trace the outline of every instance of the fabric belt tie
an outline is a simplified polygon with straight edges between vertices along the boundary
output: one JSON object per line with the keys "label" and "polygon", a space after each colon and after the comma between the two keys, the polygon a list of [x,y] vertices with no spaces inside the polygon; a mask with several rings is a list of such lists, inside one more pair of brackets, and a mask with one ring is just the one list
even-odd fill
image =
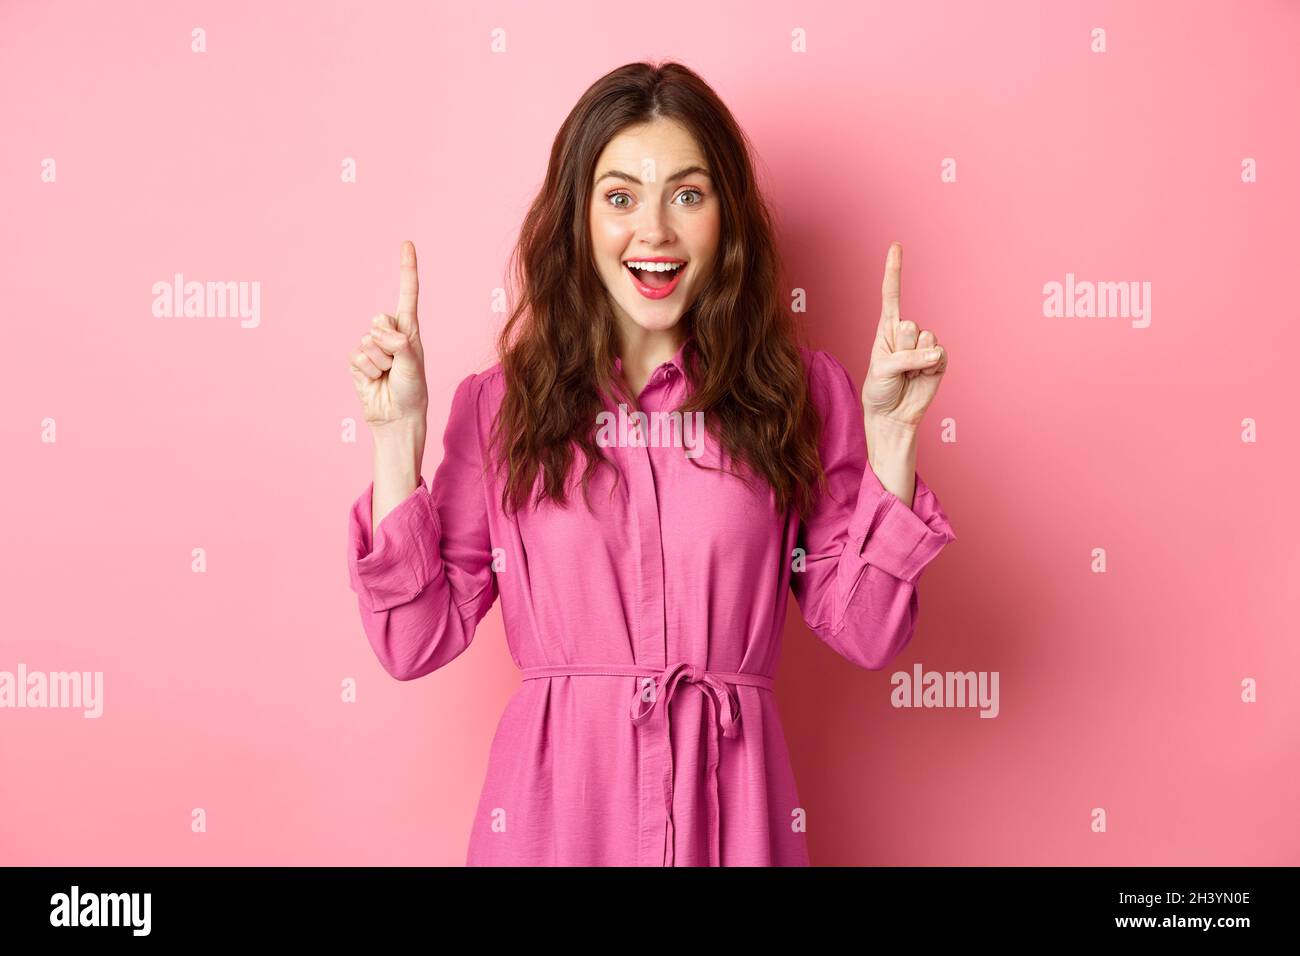
{"label": "fabric belt tie", "polygon": [[643,678],[631,702],[630,719],[634,725],[648,724],[656,730],[663,759],[664,832],[663,866],[674,866],[674,826],[672,812],[674,778],[669,703],[682,682],[698,686],[708,701],[711,713],[708,723],[707,756],[707,786],[710,866],[720,866],[720,806],[717,777],[720,756],[719,725],[725,738],[738,737],[741,712],[738,699],[729,684],[742,684],[773,690],[773,679],[758,674],[706,671],[702,666],[679,660],[663,669],[639,665],[552,665],[521,669],[523,680],[560,676],[630,676]]}

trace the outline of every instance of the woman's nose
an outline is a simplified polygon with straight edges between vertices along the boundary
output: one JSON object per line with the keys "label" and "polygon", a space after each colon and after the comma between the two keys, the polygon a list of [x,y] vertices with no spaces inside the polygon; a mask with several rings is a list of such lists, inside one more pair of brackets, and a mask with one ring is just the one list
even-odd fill
{"label": "woman's nose", "polygon": [[638,224],[638,231],[642,238],[649,242],[661,242],[671,237],[670,230],[667,220],[668,213],[657,203],[648,203],[643,207],[641,220]]}

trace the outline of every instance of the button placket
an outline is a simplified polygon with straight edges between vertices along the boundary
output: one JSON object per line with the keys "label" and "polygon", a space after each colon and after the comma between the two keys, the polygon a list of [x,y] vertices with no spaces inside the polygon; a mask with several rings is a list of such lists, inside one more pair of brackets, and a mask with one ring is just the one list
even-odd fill
{"label": "button placket", "polygon": [[[625,458],[634,522],[638,570],[639,610],[635,622],[635,664],[661,671],[667,664],[665,596],[665,575],[658,496],[650,453],[643,439],[631,441]],[[639,792],[639,811],[638,857],[641,865],[662,866],[664,861],[665,816],[663,790],[665,761],[671,756],[664,751],[671,744],[659,730],[664,717],[659,714],[638,728]],[[633,434],[642,435],[639,419],[633,419]]]}

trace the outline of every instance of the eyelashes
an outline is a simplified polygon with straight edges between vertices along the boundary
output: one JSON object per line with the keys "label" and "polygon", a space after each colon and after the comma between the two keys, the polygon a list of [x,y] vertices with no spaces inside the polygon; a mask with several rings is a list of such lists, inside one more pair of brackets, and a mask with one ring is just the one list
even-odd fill
{"label": "eyelashes", "polygon": [[[616,208],[624,209],[629,208],[629,204],[621,204],[614,201],[617,196],[626,196],[630,199],[636,198],[631,193],[625,190],[616,190],[607,194],[606,199],[608,204]],[[674,199],[674,201],[684,195],[692,193],[699,197],[699,198],[692,202],[684,204],[687,208],[699,205],[704,201],[704,194],[702,190],[694,187],[689,187],[682,190]]]}

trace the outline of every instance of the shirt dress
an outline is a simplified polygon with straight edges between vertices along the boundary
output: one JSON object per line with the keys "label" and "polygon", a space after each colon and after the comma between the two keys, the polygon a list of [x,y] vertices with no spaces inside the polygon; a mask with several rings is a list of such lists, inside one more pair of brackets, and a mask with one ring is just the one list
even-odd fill
{"label": "shirt dress", "polygon": [[[585,457],[578,451],[566,508],[549,500],[507,517],[500,507],[502,481],[488,455],[488,436],[505,388],[500,364],[464,378],[453,395],[439,468],[384,518],[371,541],[372,482],[350,508],[348,567],[365,634],[382,667],[396,680],[416,679],[450,663],[470,645],[477,626],[499,595],[508,649],[522,677],[497,726],[469,842],[467,864],[507,866],[808,866],[805,822],[773,689],[790,592],[809,628],[842,657],[866,669],[882,669],[908,644],[917,622],[919,577],[954,534],[938,499],[917,473],[912,509],[883,487],[868,464],[862,406],[847,371],[831,354],[799,347],[825,429],[819,446],[829,488],[807,515],[776,513],[772,489],[745,468],[751,484],[728,472],[732,460],[709,438],[702,453],[663,430],[628,430],[629,439],[601,449],[619,469],[618,482],[602,464],[591,479],[588,509],[576,479]],[[636,401],[642,412],[672,411],[690,388],[680,351],[655,370]]]}

